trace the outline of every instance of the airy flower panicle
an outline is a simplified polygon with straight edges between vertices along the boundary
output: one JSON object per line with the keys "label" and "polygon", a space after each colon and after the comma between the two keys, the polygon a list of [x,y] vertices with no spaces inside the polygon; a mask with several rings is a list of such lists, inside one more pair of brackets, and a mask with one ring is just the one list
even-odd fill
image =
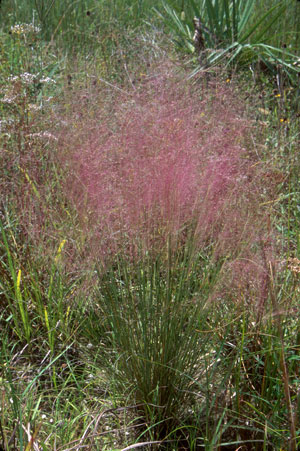
{"label": "airy flower panicle", "polygon": [[[104,115],[102,106],[93,106],[93,118],[87,113],[84,119],[80,97],[78,106],[74,105],[74,122],[69,133],[64,126],[62,141],[61,165],[67,167],[66,190],[83,216],[83,223],[89,221],[89,234],[94,227],[97,242],[103,253],[113,254],[125,243],[143,243],[153,249],[166,242],[168,236],[182,237],[189,226],[194,229],[198,245],[213,243],[216,253],[223,256],[239,252],[239,246],[257,238],[256,227],[261,197],[259,190],[261,175],[242,144],[246,139],[249,123],[243,116],[243,107],[239,107],[229,85],[221,84],[213,88],[214,98],[209,98],[209,90],[202,100],[192,86],[188,88],[170,81],[164,75],[146,79],[142,87],[129,97],[120,93],[112,108],[114,115]],[[82,119],[78,125],[79,111]]]}

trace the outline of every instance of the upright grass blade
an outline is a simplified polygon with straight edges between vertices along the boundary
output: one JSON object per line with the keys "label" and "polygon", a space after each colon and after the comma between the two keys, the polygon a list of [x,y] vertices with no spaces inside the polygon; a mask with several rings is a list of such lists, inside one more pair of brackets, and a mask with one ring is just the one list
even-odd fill
{"label": "upright grass blade", "polygon": [[229,6],[229,2],[227,1],[223,1],[223,8],[222,12],[223,20],[226,25],[226,37],[228,40],[232,39],[232,36],[230,31],[231,29],[231,22]]}
{"label": "upright grass blade", "polygon": [[[37,373],[27,385],[25,389],[21,391],[13,378],[12,372],[10,368],[10,363],[9,356],[7,356],[4,347],[4,343],[2,348],[4,360],[6,360],[5,371],[5,377],[8,382],[10,390],[10,397],[12,404],[15,419],[17,423],[16,426],[16,431],[18,431],[18,450],[22,451],[32,448],[28,448],[30,440],[25,449],[24,422],[24,402],[29,395],[31,390],[36,384],[36,383],[46,371],[50,368],[72,347],[74,343],[73,342],[61,352],[57,355],[43,368]],[[36,434],[39,429],[39,425],[35,430]]]}
{"label": "upright grass blade", "polygon": [[[194,51],[194,46],[192,40],[192,33],[191,29],[188,25],[183,23],[179,17],[175,10],[171,9],[165,2],[163,6],[167,14],[175,25],[178,36],[175,38],[177,46],[183,49],[188,46],[189,51],[192,52]],[[157,12],[158,16],[164,19],[164,17],[158,10]]]}
{"label": "upright grass blade", "polygon": [[30,343],[31,333],[31,326],[27,308],[26,308],[24,296],[27,297],[26,285],[24,283],[23,293],[21,290],[21,283],[22,269],[16,270],[12,255],[11,253],[4,226],[0,218],[0,225],[4,248],[3,247],[7,260],[7,264],[2,260],[2,265],[10,280],[5,278],[0,281],[0,285],[8,302],[12,315],[16,332],[20,339],[24,338],[28,344]]}
{"label": "upright grass blade", "polygon": [[[243,35],[239,37],[239,41],[242,43],[244,42],[259,29],[260,25],[264,23],[278,7],[279,9],[277,12],[268,22],[264,24],[264,28],[258,34],[253,37],[251,43],[260,43],[262,39],[272,26],[282,15],[286,9],[286,5],[280,6],[280,3],[275,5],[269,10]],[[249,21],[249,16],[248,19]]]}
{"label": "upright grass blade", "polygon": [[240,12],[240,16],[238,22],[238,36],[240,36],[245,27],[246,27],[253,12],[254,2],[251,0],[246,0],[246,2],[243,2],[243,5]]}
{"label": "upright grass blade", "polygon": [[204,352],[208,342],[208,334],[201,335],[198,331],[199,326],[203,329],[207,312],[205,306],[206,296],[202,291],[202,285],[207,282],[203,260],[198,256],[194,256],[193,246],[188,246],[181,252],[169,248],[166,255],[160,255],[153,261],[144,257],[139,263],[131,264],[123,258],[118,261],[118,268],[104,269],[99,272],[98,303],[108,319],[107,328],[112,338],[112,342],[118,357],[117,367],[125,382],[134,384],[138,402],[146,402],[146,415],[149,408],[155,422],[169,417],[167,430],[182,408],[182,403],[191,389],[192,380],[196,380],[197,362]]}
{"label": "upright grass blade", "polygon": [[212,0],[206,0],[205,5],[206,9],[206,13],[208,21],[210,31],[217,34],[218,38],[220,36],[221,32],[219,21],[219,18],[217,14],[217,10],[213,5]]}

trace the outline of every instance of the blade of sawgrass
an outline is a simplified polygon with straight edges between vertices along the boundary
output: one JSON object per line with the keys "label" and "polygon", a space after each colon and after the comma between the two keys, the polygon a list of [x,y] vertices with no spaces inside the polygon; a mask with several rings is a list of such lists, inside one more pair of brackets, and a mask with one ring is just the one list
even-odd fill
{"label": "blade of sawgrass", "polygon": [[211,0],[206,0],[205,3],[206,13],[209,25],[209,28],[211,31],[216,33],[219,38],[220,36],[220,28],[217,15],[216,16],[216,11]]}
{"label": "blade of sawgrass", "polygon": [[238,38],[238,33],[239,15],[239,0],[233,0],[232,3],[232,37],[233,41],[236,41]]}
{"label": "blade of sawgrass", "polygon": [[[197,2],[194,0],[190,0],[187,4],[192,6],[192,10],[193,16],[200,17],[202,17],[203,9],[203,7],[202,2],[195,3]],[[202,5],[202,9],[201,7]]]}

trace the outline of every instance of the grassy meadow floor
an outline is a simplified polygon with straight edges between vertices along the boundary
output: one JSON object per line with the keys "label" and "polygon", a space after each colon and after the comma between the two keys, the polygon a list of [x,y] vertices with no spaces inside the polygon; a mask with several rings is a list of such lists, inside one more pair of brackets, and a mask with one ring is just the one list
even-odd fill
{"label": "grassy meadow floor", "polygon": [[[224,63],[201,70],[197,57],[189,52],[191,42],[178,46],[178,36],[154,1],[121,1],[44,2],[0,1],[0,11],[7,19],[0,26],[0,451],[133,450],[297,450],[300,446],[300,313],[300,226],[299,157],[300,95],[298,63],[291,66],[291,78],[282,62],[274,74],[256,60],[256,64],[225,67]],[[280,28],[288,53],[299,54],[298,5],[286,3],[288,13],[264,36],[269,45],[282,45],[277,41]],[[180,33],[189,33],[186,20],[194,2],[180,2],[168,1],[172,19],[180,20]],[[269,5],[257,1],[251,26]]]}

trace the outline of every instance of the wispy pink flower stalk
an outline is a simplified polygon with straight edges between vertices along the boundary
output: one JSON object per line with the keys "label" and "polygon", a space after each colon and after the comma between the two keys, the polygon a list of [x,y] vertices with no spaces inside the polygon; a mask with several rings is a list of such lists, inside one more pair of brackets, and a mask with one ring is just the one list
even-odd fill
{"label": "wispy pink flower stalk", "polygon": [[[141,87],[127,96],[122,93],[112,100],[109,115],[100,103],[98,108],[93,105],[93,119],[88,113],[81,115],[81,123],[77,119],[80,105],[74,105],[74,114],[69,120],[69,130],[64,128],[61,161],[68,169],[70,175],[66,182],[66,190],[77,206],[80,215],[93,237],[94,245],[102,256],[111,255],[123,248],[130,249],[141,244],[149,248],[159,248],[172,236],[180,239],[193,227],[197,246],[213,245],[216,257],[241,257],[244,251],[249,256],[258,249],[261,235],[265,233],[262,212],[260,206],[263,194],[260,168],[251,151],[246,145],[251,124],[244,116],[243,107],[227,85],[219,83],[209,87],[204,92],[203,87],[184,83],[169,73],[151,77]],[[94,96],[93,103],[98,101]]]}

